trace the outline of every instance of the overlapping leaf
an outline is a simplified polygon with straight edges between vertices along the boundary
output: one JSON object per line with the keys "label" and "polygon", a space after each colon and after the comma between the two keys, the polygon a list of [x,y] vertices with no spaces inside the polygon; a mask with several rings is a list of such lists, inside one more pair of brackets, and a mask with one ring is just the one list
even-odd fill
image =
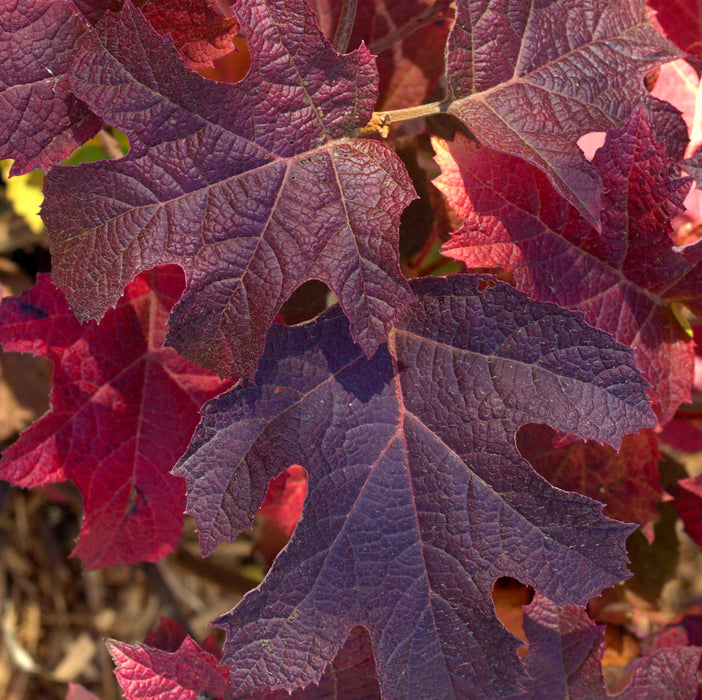
{"label": "overlapping leaf", "polygon": [[[217,657],[206,651],[187,635],[175,649],[154,648],[144,644],[129,645],[110,640],[108,646],[115,662],[117,679],[128,700],[196,700],[203,697],[227,699],[232,697],[229,668],[218,662]],[[265,692],[237,697],[243,700],[364,700],[380,700],[370,640],[366,631],[359,627],[354,629],[334,660],[326,669],[320,683],[290,694],[286,692]]]}
{"label": "overlapping leaf", "polygon": [[525,609],[524,627],[529,643],[529,651],[524,660],[534,682],[528,697],[537,700],[544,698],[571,698],[575,700],[603,700],[614,697],[623,700],[655,700],[659,698],[694,698],[698,685],[696,669],[702,650],[695,647],[665,647],[649,651],[635,663],[631,681],[620,691],[610,696],[605,685],[601,662],[604,648],[604,630],[589,619],[584,609],[569,605],[562,609],[539,594]]}
{"label": "overlapping leaf", "polygon": [[482,144],[525,159],[547,173],[556,189],[596,225],[599,221],[601,183],[576,146],[577,138],[586,133],[622,125],[637,102],[644,96],[643,78],[648,69],[677,57],[680,53],[649,24],[644,0],[561,0],[545,3],[526,3],[522,0],[456,0],[457,19],[449,39],[446,60],[451,112],[464,121]]}
{"label": "overlapping leaf", "polygon": [[635,522],[645,525],[657,517],[656,505],[663,499],[658,477],[657,463],[660,458],[657,436],[651,431],[643,431],[639,434],[626,436],[618,452],[608,446],[590,442],[575,441],[567,445],[557,446],[553,444],[554,432],[544,426],[528,426],[518,433],[518,446],[521,453],[534,467],[536,471],[554,485],[565,490],[574,491],[605,503],[604,513],[609,517],[628,522]]}
{"label": "overlapping leaf", "polygon": [[634,348],[636,362],[652,386],[651,394],[664,424],[682,401],[689,401],[695,345],[674,314],[672,303],[684,303],[696,313],[702,313],[702,245],[698,244],[679,250],[672,247],[670,219],[679,213],[690,181],[681,177],[664,150],[653,139],[644,111],[638,109],[621,132],[610,132],[605,146],[598,151],[592,163],[604,182],[602,233],[597,232],[573,207],[567,205],[540,171],[519,159],[476,147],[460,135],[450,147],[436,142],[442,174],[436,183],[466,223],[442,249],[444,254],[465,262],[470,267],[503,267],[513,273],[518,287],[533,297],[583,311],[588,322],[613,334],[620,341]]}
{"label": "overlapping leaf", "polygon": [[314,15],[303,0],[243,0],[236,6],[239,24],[248,41],[253,63],[247,77],[235,86],[215,83],[186,70],[169,40],[159,38],[128,1],[119,15],[108,15],[80,44],[69,75],[72,88],[100,116],[129,135],[131,152],[119,161],[55,169],[47,184],[44,212],[51,237],[55,279],[81,318],[100,317],[135,274],[158,263],[176,262],[186,270],[186,291],[171,315],[168,341],[186,356],[225,375],[240,370],[252,376],[268,327],[283,302],[306,280],[316,278],[328,284],[350,319],[353,337],[371,354],[385,338],[392,322],[412,297],[399,269],[397,253],[399,216],[414,194],[400,159],[378,142],[347,139],[369,120],[376,96],[377,77],[372,58],[364,47],[344,57],[335,53],[320,33]]}
{"label": "overlapping leaf", "polygon": [[518,454],[514,437],[520,425],[534,421],[617,445],[623,433],[655,421],[629,351],[567,310],[532,302],[509,286],[486,277],[460,275],[412,283],[418,298],[392,330],[389,343],[368,360],[350,338],[342,312],[334,308],[314,322],[294,328],[272,327],[254,386],[244,385],[207,404],[190,448],[175,471],[188,482],[188,511],[194,514],[204,553],[248,526],[263,500],[269,480],[291,463],[304,464],[309,476],[306,504],[290,544],[279,555],[263,584],[216,624],[226,629],[225,659],[232,669],[235,693],[268,687],[292,690],[317,680],[354,625],[364,624],[370,631],[384,697],[502,697],[518,688],[523,676],[515,653],[518,644],[496,619],[490,593],[496,577],[511,575],[562,602],[581,602],[625,576],[623,542],[630,527],[604,518],[596,502],[551,488]]}
{"label": "overlapping leaf", "polygon": [[[211,66],[214,58],[232,51],[232,41],[239,29],[230,9],[228,0],[222,0],[221,5],[211,0],[136,0],[135,4],[140,7],[155,30],[162,35],[170,33],[179,52],[189,66],[196,68]],[[72,0],[90,23],[95,24],[109,11],[117,12],[123,6],[123,0]]]}
{"label": "overlapping leaf", "polygon": [[17,175],[35,168],[48,168],[68,156],[73,150],[93,136],[101,126],[101,120],[91,113],[87,106],[73,95],[63,77],[70,64],[74,45],[85,32],[83,21],[76,11],[67,3],[56,0],[5,0],[0,5],[0,112],[0,159],[11,158],[15,160],[10,175]]}
{"label": "overlapping leaf", "polygon": [[54,380],[50,411],[21,434],[17,442],[4,451],[0,465],[1,477],[19,486],[30,487],[71,479],[83,495],[84,517],[80,539],[75,552],[89,568],[143,560],[158,560],[174,548],[181,534],[185,484],[168,473],[185,449],[199,418],[200,405],[229,385],[211,373],[181,358],[173,348],[163,347],[166,316],[183,289],[182,273],[173,267],[143,274],[129,285],[122,300],[101,322],[81,326],[48,275],[40,277],[35,287],[21,296],[4,300],[0,306],[0,341],[5,349],[44,355],[54,363]]}

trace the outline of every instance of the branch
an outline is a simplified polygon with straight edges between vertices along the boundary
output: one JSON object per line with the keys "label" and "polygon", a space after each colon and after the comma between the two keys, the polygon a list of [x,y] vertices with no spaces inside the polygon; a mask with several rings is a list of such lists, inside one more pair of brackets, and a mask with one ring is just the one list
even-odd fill
{"label": "branch", "polygon": [[336,30],[332,43],[333,48],[340,54],[346,54],[348,46],[354,26],[357,8],[357,0],[343,0],[341,11]]}
{"label": "branch", "polygon": [[380,134],[383,138],[387,137],[388,132],[390,125],[396,123],[413,119],[437,114],[446,113],[451,103],[450,101],[444,101],[429,103],[413,107],[382,112],[374,112],[368,124],[361,131],[361,136],[368,136],[376,134]]}

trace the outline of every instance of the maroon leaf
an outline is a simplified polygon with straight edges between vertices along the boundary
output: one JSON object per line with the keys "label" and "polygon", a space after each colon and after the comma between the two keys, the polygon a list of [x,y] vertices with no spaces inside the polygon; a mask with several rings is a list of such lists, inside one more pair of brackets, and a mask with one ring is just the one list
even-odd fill
{"label": "maroon leaf", "polygon": [[[154,29],[161,35],[169,33],[186,64],[193,68],[211,67],[213,59],[233,51],[232,42],[238,31],[237,23],[230,10],[224,14],[223,9],[229,9],[228,3],[223,0],[221,6],[210,0],[135,0],[135,5],[140,7]],[[118,12],[123,4],[123,0],[72,0],[75,4],[92,24],[96,24],[108,10]]]}
{"label": "maroon leaf", "polygon": [[644,525],[657,517],[656,504],[662,500],[662,493],[658,479],[657,463],[660,458],[657,436],[651,431],[643,431],[637,435],[624,436],[619,453],[608,446],[590,442],[576,441],[564,446],[554,446],[554,432],[547,427],[530,425],[521,430],[518,436],[518,447],[523,456],[533,465],[535,470],[554,485],[565,490],[574,491],[605,503],[604,513],[609,517],[628,522],[635,522]]}
{"label": "maroon leaf", "polygon": [[143,274],[130,285],[116,309],[108,312],[100,325],[94,322],[81,326],[48,275],[41,276],[33,289],[17,297],[5,299],[0,306],[0,341],[5,349],[47,356],[55,366],[50,411],[21,434],[19,440],[4,451],[0,465],[1,477],[19,486],[31,487],[71,479],[83,495],[85,513],[79,542],[74,552],[90,568],[143,560],[156,561],[172,551],[181,534],[185,484],[167,473],[185,450],[199,418],[200,405],[229,385],[208,371],[182,359],[172,348],[163,347],[167,314],[184,287],[181,272],[172,267]]}
{"label": "maroon leaf", "polygon": [[537,594],[529,605],[525,607],[524,627],[529,643],[529,651],[525,658],[525,664],[533,680],[530,698],[578,698],[596,700],[614,697],[624,700],[641,700],[645,698],[674,698],[682,700],[693,697],[697,690],[697,666],[702,650],[694,647],[669,647],[652,650],[635,662],[632,678],[626,687],[614,695],[609,694],[605,686],[601,663],[604,646],[604,630],[589,619],[584,609],[569,605],[562,609],[542,596]]}
{"label": "maroon leaf", "polygon": [[689,536],[702,547],[702,474],[692,478],[682,479],[677,486],[668,489],[674,497],[674,504],[679,516],[685,524],[685,529]]}
{"label": "maroon leaf", "polygon": [[[131,151],[124,159],[57,169],[47,182],[44,212],[51,237],[55,278],[80,318],[98,318],[118,298],[124,285],[138,272],[159,263],[176,262],[186,270],[186,291],[170,317],[168,342],[186,356],[221,373],[253,375],[267,329],[283,302],[307,279],[318,279],[329,285],[351,321],[353,337],[371,354],[386,337],[391,324],[412,297],[399,269],[397,250],[399,215],[415,195],[402,163],[388,148],[374,141],[349,139],[370,117],[376,95],[377,76],[370,53],[363,47],[345,57],[335,53],[321,35],[312,11],[300,0],[240,0],[236,13],[253,58],[250,73],[238,85],[217,84],[185,69],[169,41],[158,37],[129,2],[119,15],[109,15],[80,44],[71,72],[71,86],[97,114],[129,135]],[[284,100],[284,113],[267,107]]]}
{"label": "maroon leaf", "polygon": [[655,422],[629,350],[564,309],[528,301],[523,294],[488,277],[458,275],[444,279],[428,278],[412,283],[419,300],[406,311],[391,333],[389,343],[368,360],[349,335],[347,323],[337,308],[300,327],[273,326],[254,386],[246,384],[207,404],[190,448],[174,471],[188,481],[188,509],[195,517],[204,554],[250,525],[263,500],[269,480],[291,463],[303,464],[308,472],[308,495],[301,519],[288,546],[279,555],[263,584],[215,624],[226,629],[225,661],[232,667],[235,693],[253,692],[265,687],[291,690],[317,680],[354,625],[365,625],[370,631],[384,697],[502,697],[518,689],[524,677],[515,652],[518,643],[495,618],[491,595],[494,581],[503,574],[515,577],[561,602],[582,602],[626,575],[623,542],[631,527],[603,518],[597,502],[553,488],[533,471],[516,450],[515,433],[527,422],[547,422],[559,429],[617,445],[623,433]]}
{"label": "maroon leaf", "polygon": [[643,0],[596,0],[584,3],[579,0],[561,0],[533,5],[519,0],[456,0],[457,20],[449,38],[446,61],[451,113],[462,119],[483,145],[526,159],[547,174],[557,191],[593,223],[599,223],[601,185],[598,175],[583,157],[575,142],[585,133],[621,126],[637,102],[644,96],[643,77],[652,67],[678,57],[679,52],[650,25]]}
{"label": "maroon leaf", "polygon": [[233,40],[238,32],[238,24],[233,16],[225,17],[206,0],[148,0],[144,3],[139,3],[146,17],[154,29],[161,35],[170,34],[177,49],[187,65],[193,68],[211,67],[215,58],[225,55],[233,50]]}
{"label": "maroon leaf", "polygon": [[101,121],[79,100],[70,92],[67,82],[62,79],[70,64],[75,43],[86,31],[80,17],[68,3],[57,0],[6,0],[0,4],[0,114],[0,158],[11,158],[15,161],[9,174],[17,175],[35,168],[48,168],[67,157],[80,145],[92,137],[101,126]]}
{"label": "maroon leaf", "polygon": [[636,363],[652,386],[651,393],[663,424],[671,417],[680,403],[690,400],[695,345],[676,318],[672,303],[684,303],[696,313],[702,312],[702,265],[702,245],[698,244],[680,250],[672,248],[670,219],[680,212],[690,179],[682,178],[663,148],[656,144],[643,110],[637,110],[623,130],[609,133],[606,145],[597,151],[593,163],[605,186],[601,235],[563,201],[543,174],[522,160],[477,147],[461,136],[449,147],[437,142],[438,160],[444,173],[434,183],[444,192],[465,223],[441,251],[471,267],[502,267],[513,273],[517,287],[536,298],[583,311],[588,322],[614,335],[621,342],[634,347]]}

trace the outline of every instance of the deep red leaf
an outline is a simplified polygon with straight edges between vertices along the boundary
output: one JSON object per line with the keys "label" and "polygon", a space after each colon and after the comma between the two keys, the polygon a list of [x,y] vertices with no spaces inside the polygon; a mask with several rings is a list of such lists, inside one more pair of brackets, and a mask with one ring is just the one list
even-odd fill
{"label": "deep red leaf", "polygon": [[187,635],[176,652],[167,652],[140,644],[130,645],[112,640],[107,641],[108,648],[116,666],[115,674],[127,700],[198,700],[204,696],[220,699],[230,698],[229,669],[218,662],[216,658],[204,650]]}
{"label": "deep red leaf", "polygon": [[71,479],[83,495],[84,517],[80,539],[74,553],[90,568],[143,560],[156,561],[172,551],[181,534],[185,484],[167,473],[185,450],[198,421],[200,405],[231,384],[185,360],[171,348],[163,347],[166,316],[183,289],[182,273],[172,266],[140,275],[127,289],[117,308],[108,312],[100,325],[94,322],[81,326],[48,275],[40,276],[35,288],[17,297],[5,299],[0,306],[0,341],[5,349],[47,356],[55,365],[50,411],[21,434],[19,439],[4,452],[0,463],[1,477],[19,486],[31,487]]}
{"label": "deep red leaf", "polygon": [[436,183],[466,223],[441,250],[446,255],[465,262],[469,267],[502,267],[513,273],[517,286],[535,298],[584,312],[586,320],[634,348],[636,361],[652,388],[650,392],[663,424],[671,417],[680,403],[690,400],[695,345],[674,315],[672,303],[684,303],[696,313],[702,312],[702,244],[680,250],[672,248],[670,219],[680,212],[690,179],[682,178],[663,148],[654,142],[644,111],[637,110],[623,130],[610,132],[606,144],[597,151],[593,163],[605,186],[601,235],[572,207],[566,204],[539,170],[518,159],[476,146],[460,135],[451,146],[437,141],[437,159],[443,171]]}
{"label": "deep red leaf", "polygon": [[647,0],[650,7],[656,11],[656,19],[668,38],[686,52],[702,60],[702,6],[698,0]]}
{"label": "deep red leaf", "polygon": [[599,224],[601,184],[598,175],[584,159],[575,142],[583,134],[622,125],[638,101],[644,96],[643,77],[651,68],[678,57],[679,52],[650,25],[643,0],[561,0],[537,4],[516,0],[490,1],[456,0],[457,19],[449,39],[446,60],[451,112],[460,118],[483,145],[526,159],[547,174],[557,191],[593,223]]}
{"label": "deep red leaf", "polygon": [[264,498],[269,480],[288,464],[304,464],[308,474],[308,493],[302,517],[288,546],[280,553],[262,585],[216,623],[228,631],[224,658],[233,670],[234,692],[245,693],[268,687],[291,690],[317,681],[355,624],[369,628],[384,697],[504,697],[518,688],[523,677],[515,651],[518,644],[496,619],[491,594],[495,579],[508,574],[564,602],[583,601],[625,576],[623,541],[630,528],[603,517],[596,502],[552,488],[521,457],[515,448],[515,431],[526,422],[548,422],[559,429],[618,444],[623,432],[655,421],[628,350],[569,311],[529,301],[523,294],[490,278],[458,275],[444,279],[428,278],[412,283],[420,299],[407,310],[392,332],[389,343],[368,360],[351,340],[346,321],[337,308],[300,327],[273,326],[254,386],[244,385],[207,404],[191,446],[175,472],[188,479],[188,509],[195,517],[204,554],[250,525]]}
{"label": "deep red leaf", "polygon": [[11,158],[15,161],[9,174],[17,175],[35,168],[48,168],[70,155],[75,149],[94,135],[101,126],[101,120],[91,113],[87,106],[74,97],[63,77],[70,65],[74,45],[85,32],[85,27],[79,15],[68,3],[57,0],[4,0],[0,4],[0,99],[0,159]]}
{"label": "deep red leaf", "polygon": [[[72,66],[71,85],[96,113],[128,134],[132,151],[124,159],[57,169],[47,181],[44,214],[50,231],[55,279],[81,318],[100,317],[136,273],[157,263],[176,262],[186,270],[186,291],[170,317],[168,342],[186,356],[224,374],[241,372],[253,376],[267,329],[284,301],[307,279],[320,279],[331,287],[351,321],[354,338],[371,354],[385,338],[392,322],[412,297],[399,269],[397,248],[399,215],[415,194],[403,165],[392,151],[378,142],[348,138],[369,119],[377,93],[377,72],[365,47],[344,57],[335,53],[320,33],[313,12],[300,0],[241,0],[235,9],[252,56],[251,71],[236,85],[217,84],[185,69],[169,41],[159,38],[129,2],[119,15],[109,15],[81,43]],[[271,107],[284,101],[284,112]]]}
{"label": "deep red leaf", "polygon": [[643,525],[657,518],[656,504],[663,498],[658,478],[657,462],[660,458],[657,436],[651,431],[643,431],[637,435],[624,436],[619,453],[608,446],[590,442],[577,441],[561,447],[554,446],[555,432],[544,426],[530,425],[521,430],[518,435],[518,449],[541,475],[554,485],[565,490],[577,492],[606,504],[603,512],[609,517],[628,522],[636,522]]}

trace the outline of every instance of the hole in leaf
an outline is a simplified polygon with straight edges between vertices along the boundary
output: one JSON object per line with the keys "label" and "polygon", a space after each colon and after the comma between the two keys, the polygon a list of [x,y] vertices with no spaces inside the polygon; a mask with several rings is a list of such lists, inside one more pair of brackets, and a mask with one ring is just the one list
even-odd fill
{"label": "hole in leaf", "polygon": [[[509,632],[519,639],[526,643],[526,637],[523,627],[523,606],[527,605],[532,601],[534,594],[534,589],[510,577],[499,577],[493,587],[492,597],[497,617]],[[527,647],[521,647],[520,656],[526,653]]]}
{"label": "hole in leaf", "polygon": [[293,325],[311,320],[331,305],[335,300],[327,285],[319,280],[311,280],[302,284],[281,307],[280,314],[285,324]]}
{"label": "hole in leaf", "polygon": [[206,67],[198,69],[197,72],[207,78],[221,82],[232,83],[238,82],[244,78],[250,69],[251,61],[246,40],[242,37],[236,37],[233,42],[234,48],[231,52],[213,60],[213,67]]}
{"label": "hole in leaf", "polygon": [[106,125],[91,139],[78,149],[61,164],[70,166],[84,163],[105,160],[117,160],[129,153],[130,147],[128,137],[118,129]]}

